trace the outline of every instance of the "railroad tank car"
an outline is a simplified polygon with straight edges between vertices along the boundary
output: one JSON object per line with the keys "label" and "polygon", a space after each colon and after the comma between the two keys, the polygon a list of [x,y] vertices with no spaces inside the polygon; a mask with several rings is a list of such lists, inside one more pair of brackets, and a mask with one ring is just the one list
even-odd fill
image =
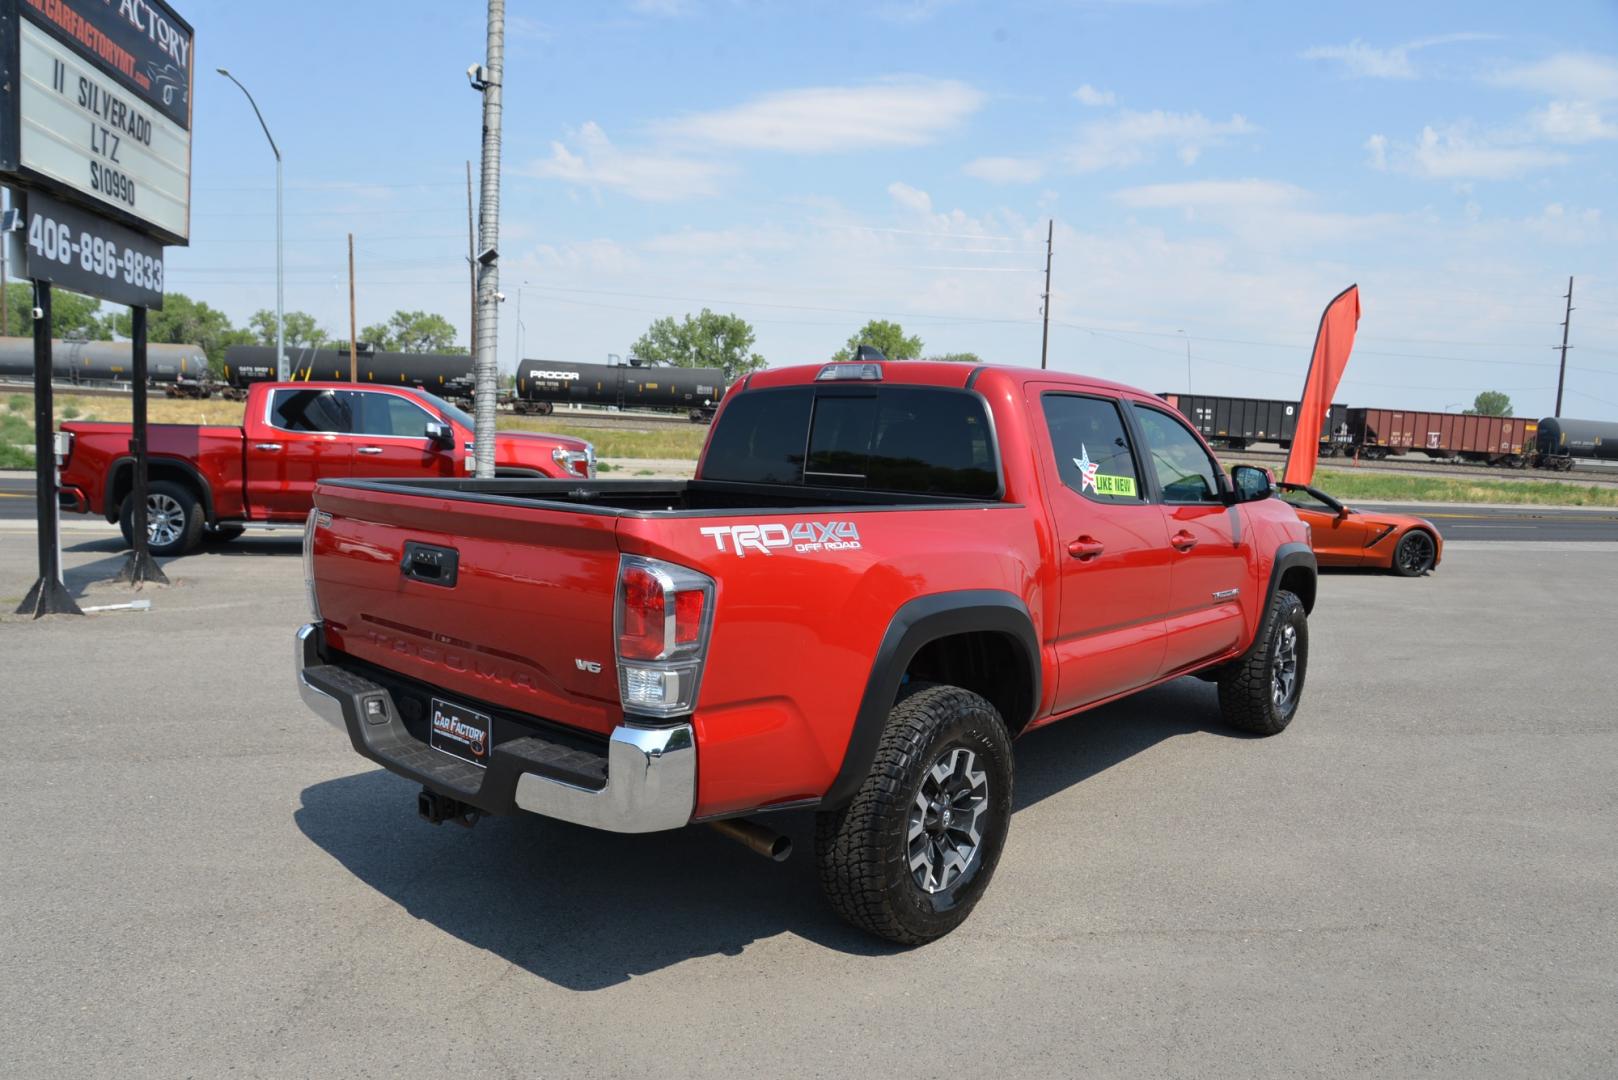
{"label": "railroad tank car", "polygon": [[[131,342],[125,341],[81,341],[56,339],[52,343],[53,381],[80,384],[130,382],[133,363]],[[177,380],[206,381],[209,371],[207,356],[199,345],[148,343],[148,380],[155,383],[171,383]],[[33,338],[0,337],[0,378],[23,381],[33,379]]]}
{"label": "railroad tank car", "polygon": [[1540,422],[1522,418],[1355,407],[1348,411],[1350,444],[1359,454],[1375,460],[1416,450],[1430,457],[1516,466],[1526,465],[1534,453]]}
{"label": "railroad tank car", "polygon": [[1537,449],[1542,463],[1565,469],[1572,466],[1574,459],[1587,458],[1602,460],[1618,460],[1618,422],[1582,420],[1547,416],[1538,422]]}
{"label": "railroad tank car", "polygon": [[[358,351],[355,368],[358,382],[419,387],[445,397],[468,397],[473,390],[473,360],[468,354],[402,353],[368,349]],[[348,381],[350,376],[350,357],[347,349],[289,349],[289,372],[292,379],[302,381]],[[225,378],[232,388],[243,390],[251,383],[276,379],[275,349],[267,346],[232,346],[226,350],[224,366]]]}
{"label": "railroad tank car", "polygon": [[557,403],[602,405],[633,409],[642,408],[686,410],[693,422],[710,419],[726,389],[722,370],[671,366],[611,365],[524,359],[517,372],[516,401],[522,410],[548,414]]}
{"label": "railroad tank car", "polygon": [[[1278,443],[1282,448],[1289,448],[1296,430],[1298,402],[1275,399],[1260,399],[1169,393],[1158,393],[1159,397],[1176,409],[1212,444],[1240,450],[1256,442]],[[1332,404],[1322,426],[1320,440],[1324,455],[1332,456],[1346,437],[1347,407],[1341,404]]]}

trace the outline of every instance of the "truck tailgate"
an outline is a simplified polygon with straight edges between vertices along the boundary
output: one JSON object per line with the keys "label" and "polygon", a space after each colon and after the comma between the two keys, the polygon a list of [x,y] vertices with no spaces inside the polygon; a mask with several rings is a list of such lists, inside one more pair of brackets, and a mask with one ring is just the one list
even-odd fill
{"label": "truck tailgate", "polygon": [[314,573],[328,646],[443,690],[451,700],[456,694],[576,728],[607,734],[620,720],[613,623],[619,557],[615,516],[579,511],[453,501],[416,490],[383,492],[322,485],[316,488],[315,507],[331,516],[314,530]]}

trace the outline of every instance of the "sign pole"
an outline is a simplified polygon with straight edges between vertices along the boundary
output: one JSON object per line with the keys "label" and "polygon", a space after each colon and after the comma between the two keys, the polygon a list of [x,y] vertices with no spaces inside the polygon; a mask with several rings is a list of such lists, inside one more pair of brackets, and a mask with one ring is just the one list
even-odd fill
{"label": "sign pole", "polygon": [[39,577],[15,613],[38,617],[54,614],[83,614],[61,581],[55,452],[51,300],[50,283],[36,280],[34,284],[36,318],[34,328],[34,397],[36,500]]}
{"label": "sign pole", "polygon": [[148,373],[147,308],[134,305],[131,309],[133,427],[129,450],[134,459],[131,498],[132,549],[115,580],[140,588],[146,583],[169,584],[167,577],[150,554],[148,528],[148,462],[147,377]]}

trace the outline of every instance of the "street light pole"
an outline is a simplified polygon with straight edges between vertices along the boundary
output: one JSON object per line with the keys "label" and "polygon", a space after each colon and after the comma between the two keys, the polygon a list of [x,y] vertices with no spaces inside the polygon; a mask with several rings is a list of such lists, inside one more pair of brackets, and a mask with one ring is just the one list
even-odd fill
{"label": "street light pole", "polygon": [[288,373],[284,344],[284,285],[283,262],[283,171],[282,156],[253,97],[243,84],[226,69],[221,67],[216,71],[237,85],[248,99],[270,145],[276,161],[276,352],[278,381],[287,381]]}

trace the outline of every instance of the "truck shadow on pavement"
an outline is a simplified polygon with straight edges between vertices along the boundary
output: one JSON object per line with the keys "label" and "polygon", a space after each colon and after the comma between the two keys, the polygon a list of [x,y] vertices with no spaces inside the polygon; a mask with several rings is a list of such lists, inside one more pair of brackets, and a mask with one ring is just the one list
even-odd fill
{"label": "truck shadow on pavement", "polygon": [[[787,932],[850,955],[878,957],[904,951],[844,925],[820,900],[813,851],[813,815],[807,812],[768,815],[768,823],[792,837],[796,853],[784,864],[771,863],[703,827],[639,836],[604,833],[524,815],[482,820],[475,829],[427,825],[415,816],[416,786],[381,769],[309,786],[293,819],[299,829],[348,871],[415,917],[561,987],[584,991],[602,989],[697,957],[740,954],[751,943]],[[1194,680],[1183,680],[1031,734],[1018,745],[1016,809],[1035,804],[1171,737],[1220,729],[1212,688]]]}

